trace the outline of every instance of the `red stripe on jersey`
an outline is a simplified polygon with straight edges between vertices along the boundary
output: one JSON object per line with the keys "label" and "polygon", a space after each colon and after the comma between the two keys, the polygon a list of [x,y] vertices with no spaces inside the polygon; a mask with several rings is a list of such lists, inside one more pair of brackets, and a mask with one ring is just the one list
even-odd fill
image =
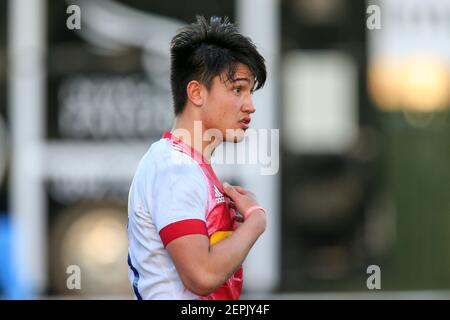
{"label": "red stripe on jersey", "polygon": [[165,247],[173,240],[186,235],[195,234],[200,234],[208,236],[207,230],[205,222],[199,219],[187,219],[172,223],[162,228],[160,232],[160,236]]}

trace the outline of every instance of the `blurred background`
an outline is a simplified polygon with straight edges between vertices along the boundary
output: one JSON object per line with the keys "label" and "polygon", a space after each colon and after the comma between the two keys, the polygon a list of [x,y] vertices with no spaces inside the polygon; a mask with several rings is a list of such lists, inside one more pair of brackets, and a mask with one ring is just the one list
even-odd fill
{"label": "blurred background", "polygon": [[[223,180],[242,185],[255,192],[270,214],[269,227],[246,261],[244,298],[319,298],[360,297],[373,292],[367,289],[368,265],[378,265],[381,271],[381,297],[450,297],[450,0],[382,0],[378,1],[342,0],[192,0],[188,1],[86,0],[0,0],[0,299],[74,298],[133,298],[127,275],[126,211],[128,190],[136,165],[151,143],[173,124],[169,78],[169,41],[180,27],[195,20],[195,14],[227,16],[239,25],[241,31],[253,39],[267,60],[269,79],[265,88],[254,95],[257,112],[252,123],[256,128],[279,129],[280,144],[270,157],[279,159],[279,169],[276,175],[263,176],[254,167],[217,165],[216,169]],[[81,267],[81,289],[68,289],[71,264]]]}

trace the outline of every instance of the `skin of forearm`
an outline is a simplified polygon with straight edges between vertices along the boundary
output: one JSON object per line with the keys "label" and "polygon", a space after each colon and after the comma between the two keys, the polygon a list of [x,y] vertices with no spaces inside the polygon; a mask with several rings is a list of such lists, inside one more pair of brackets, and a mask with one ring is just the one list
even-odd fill
{"label": "skin of forearm", "polygon": [[239,228],[235,230],[231,236],[210,247],[207,266],[206,274],[210,276],[214,287],[218,287],[234,274],[236,271],[242,264],[250,250],[260,235],[264,232],[266,225],[265,218],[258,212],[253,213],[247,219]]}

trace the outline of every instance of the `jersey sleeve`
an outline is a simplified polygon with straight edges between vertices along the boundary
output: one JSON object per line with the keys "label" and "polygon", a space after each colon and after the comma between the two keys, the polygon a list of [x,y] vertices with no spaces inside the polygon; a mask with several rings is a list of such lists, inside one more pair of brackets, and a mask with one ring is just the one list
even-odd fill
{"label": "jersey sleeve", "polygon": [[165,246],[173,240],[186,235],[193,234],[202,234],[208,236],[205,219],[207,204],[207,189],[206,180],[198,165],[185,163],[177,164],[165,164],[163,169],[158,171],[152,185],[152,200],[153,198],[152,214],[157,230],[164,245]]}

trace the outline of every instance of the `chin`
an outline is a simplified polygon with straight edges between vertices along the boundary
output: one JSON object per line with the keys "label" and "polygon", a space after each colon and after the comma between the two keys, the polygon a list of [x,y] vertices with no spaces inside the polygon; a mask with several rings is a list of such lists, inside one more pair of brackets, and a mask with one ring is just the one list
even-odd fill
{"label": "chin", "polygon": [[227,142],[239,143],[240,142],[244,139],[245,135],[245,130],[241,129],[236,129],[238,130],[234,130],[232,135],[227,136],[226,139]]}

